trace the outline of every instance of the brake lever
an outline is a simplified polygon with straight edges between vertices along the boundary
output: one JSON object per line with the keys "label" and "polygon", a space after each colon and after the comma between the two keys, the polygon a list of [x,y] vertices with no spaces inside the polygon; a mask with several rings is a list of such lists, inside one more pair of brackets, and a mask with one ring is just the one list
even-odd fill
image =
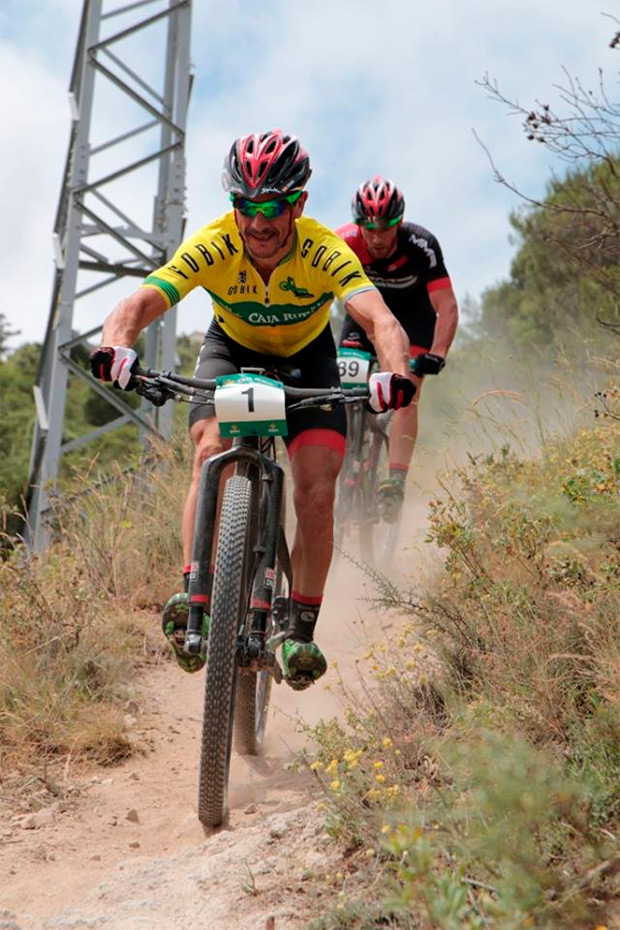
{"label": "brake lever", "polygon": [[136,393],[143,397],[156,407],[160,407],[164,405],[170,397],[171,395],[156,386],[145,381],[140,381],[136,388]]}

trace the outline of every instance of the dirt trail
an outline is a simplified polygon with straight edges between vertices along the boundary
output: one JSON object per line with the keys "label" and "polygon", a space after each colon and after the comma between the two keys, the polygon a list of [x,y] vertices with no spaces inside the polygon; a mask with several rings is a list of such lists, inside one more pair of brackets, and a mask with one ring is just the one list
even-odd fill
{"label": "dirt trail", "polygon": [[[213,930],[263,930],[267,915],[276,915],[276,930],[299,927],[313,914],[324,891],[312,879],[314,867],[324,867],[332,851],[315,808],[317,788],[308,772],[292,773],[287,767],[297,749],[308,741],[298,726],[300,720],[309,725],[341,713],[337,692],[320,684],[299,695],[283,685],[275,690],[263,755],[257,759],[233,756],[230,784],[230,821],[227,828],[206,837],[194,810],[203,676],[186,676],[167,659],[148,671],[140,685],[143,694],[130,730],[137,743],[148,748],[122,765],[79,782],[72,801],[58,803],[37,815],[4,817],[0,830],[0,930],[41,930],[103,928],[110,930],[174,930],[188,926]],[[364,580],[359,571],[345,561],[331,579],[317,637],[329,659],[338,659],[339,672],[350,687],[357,681],[356,661],[368,639],[381,637],[382,617],[363,608]],[[399,558],[400,578],[410,578],[420,556],[410,548]],[[407,511],[407,536],[424,522],[424,508],[418,506]],[[334,681],[334,671],[323,680],[329,687]]]}

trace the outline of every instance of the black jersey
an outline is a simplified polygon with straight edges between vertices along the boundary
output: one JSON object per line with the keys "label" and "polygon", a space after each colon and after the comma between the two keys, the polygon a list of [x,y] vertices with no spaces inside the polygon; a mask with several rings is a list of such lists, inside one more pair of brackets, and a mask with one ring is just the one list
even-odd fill
{"label": "black jersey", "polygon": [[[396,251],[387,259],[373,259],[363,238],[361,228],[352,222],[336,230],[358,256],[370,281],[378,288],[386,304],[408,334],[411,345],[430,350],[433,341],[436,317],[429,295],[433,290],[451,287],[439,242],[427,229],[414,223],[404,222],[398,227]],[[347,316],[342,337],[353,338],[353,330],[359,327]]]}

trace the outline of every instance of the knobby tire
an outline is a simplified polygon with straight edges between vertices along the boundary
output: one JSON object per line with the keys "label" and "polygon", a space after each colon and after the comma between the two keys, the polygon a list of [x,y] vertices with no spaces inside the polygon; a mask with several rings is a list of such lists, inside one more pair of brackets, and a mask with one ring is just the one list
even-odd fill
{"label": "knobby tire", "polygon": [[217,827],[224,821],[227,810],[227,795],[233,726],[238,632],[244,623],[248,602],[247,580],[253,555],[251,549],[251,482],[244,476],[233,476],[226,483],[223,500],[217,549],[211,606],[211,623],[208,640],[200,752],[198,804],[198,818],[205,827]]}

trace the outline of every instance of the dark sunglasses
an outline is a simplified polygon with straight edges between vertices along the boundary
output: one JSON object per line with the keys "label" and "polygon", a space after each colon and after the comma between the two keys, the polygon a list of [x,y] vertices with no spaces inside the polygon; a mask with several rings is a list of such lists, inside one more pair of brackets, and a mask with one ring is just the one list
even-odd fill
{"label": "dark sunglasses", "polygon": [[297,202],[302,194],[302,190],[297,190],[292,193],[276,199],[258,202],[230,193],[230,199],[234,208],[240,212],[245,217],[253,218],[259,213],[269,219],[277,218],[283,214],[289,206]]}
{"label": "dark sunglasses", "polygon": [[376,221],[366,221],[362,219],[358,220],[356,225],[360,225],[370,230],[385,229],[396,226],[398,224],[402,221],[402,215],[386,221],[382,220]]}

